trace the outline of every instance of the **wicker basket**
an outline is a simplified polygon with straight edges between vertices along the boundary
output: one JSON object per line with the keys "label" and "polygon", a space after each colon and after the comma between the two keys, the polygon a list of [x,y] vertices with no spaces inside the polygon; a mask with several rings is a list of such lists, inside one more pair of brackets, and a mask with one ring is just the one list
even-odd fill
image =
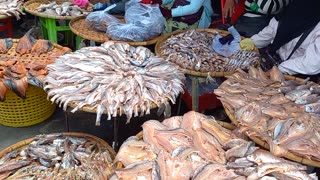
{"label": "wicker basket", "polygon": [[[6,98],[5,102],[0,102],[0,124],[13,127],[17,127],[30,126],[36,124],[45,120],[49,118],[55,111],[56,105],[47,100],[47,95],[43,89],[29,84],[26,94],[27,98],[23,100],[10,90],[7,91]],[[16,47],[19,39],[13,39],[13,45],[6,54],[0,54],[1,57],[8,57],[17,58],[21,62],[39,62],[52,61],[55,57],[49,57],[48,54],[34,55],[36,54],[27,54],[21,55],[16,53]],[[63,49],[63,47],[57,44],[54,44],[54,49],[50,52],[54,53]]]}
{"label": "wicker basket", "polygon": [[[316,167],[320,167],[320,162],[318,161],[313,160],[309,159],[306,159],[294,154],[295,153],[288,152],[284,157],[293,161],[304,164]],[[225,104],[222,102],[224,108],[227,115],[234,125],[238,126],[238,123],[234,115],[234,110],[230,108],[230,105],[226,104]],[[270,150],[269,144],[265,141],[259,138],[260,137],[249,136],[249,138],[253,141],[266,149]],[[294,80],[300,82],[304,81],[304,79],[298,78],[293,76],[285,75],[285,79],[288,80]]]}
{"label": "wicker basket", "polygon": [[[97,31],[92,28],[87,26],[85,20],[86,17],[81,16],[73,19],[70,21],[69,26],[72,32],[77,35],[85,39],[91,40],[99,43],[103,43],[107,41],[120,42],[125,42],[133,46],[145,46],[150,45],[158,43],[156,42],[162,37],[160,36],[159,36],[147,41],[138,42],[126,41],[117,41],[110,39],[106,33]],[[123,22],[124,22],[124,20],[122,16],[115,16]]]}
{"label": "wicker basket", "polygon": [[[106,148],[109,152],[113,160],[116,154],[115,152],[110,145],[100,138],[97,137],[89,134],[74,132],[67,132],[65,133],[60,133],[66,136],[72,136],[81,138],[85,138],[89,140],[91,140],[97,142]],[[0,158],[1,158],[6,154],[13,151],[23,147],[31,143],[34,139],[35,138],[30,138],[25,140],[24,140],[10,146],[6,148],[0,152]]]}
{"label": "wicker basket", "polygon": [[0,102],[0,124],[7,126],[15,127],[19,127],[30,126],[41,122],[49,118],[55,111],[56,105],[47,100],[47,93],[41,88],[33,85],[29,85],[26,94],[27,98],[24,100],[19,97],[13,92],[10,90],[7,91],[6,98],[5,102]]}
{"label": "wicker basket", "polygon": [[[235,72],[229,71],[231,72],[203,72],[186,69],[181,68],[182,71],[186,74],[195,76],[206,77],[209,75],[212,77],[222,77],[233,74]],[[164,57],[164,56],[161,52],[161,45],[169,38],[174,35],[176,35],[187,31],[189,30],[180,30],[164,35],[159,39],[158,40],[155,47],[155,51],[157,56]],[[214,36],[218,33],[223,36],[224,36],[230,33],[227,31],[220,30],[216,29],[196,29],[197,31],[204,32],[210,34]],[[258,49],[256,49],[254,50],[258,52]]]}

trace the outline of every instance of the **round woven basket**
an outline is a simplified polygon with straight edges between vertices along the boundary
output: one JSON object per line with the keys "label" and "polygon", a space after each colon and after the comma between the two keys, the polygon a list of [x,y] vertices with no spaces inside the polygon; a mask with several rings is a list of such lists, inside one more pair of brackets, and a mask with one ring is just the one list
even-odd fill
{"label": "round woven basket", "polygon": [[[203,72],[186,69],[180,68],[185,74],[197,76],[206,77],[209,75],[212,77],[222,77],[233,74],[234,73],[233,71],[227,72],[222,72],[224,71],[218,72],[212,72],[214,71],[207,72]],[[163,35],[157,42],[155,46],[155,51],[157,56],[164,57],[165,57],[162,53],[161,49],[161,45],[169,38],[174,35],[176,35],[185,32],[189,30],[180,30],[167,34]],[[195,29],[198,31],[207,33],[213,36],[214,36],[218,33],[223,36],[227,35],[230,33],[227,31],[225,31],[217,29]],[[258,52],[258,49],[256,49],[254,50]]]}
{"label": "round woven basket", "polygon": [[[304,164],[316,167],[320,167],[320,161],[317,161],[309,159],[303,158],[293,153],[289,152],[284,155],[284,156],[284,157],[293,161]],[[230,108],[231,107],[227,104],[224,104],[222,101],[222,104],[224,108],[227,115],[234,125],[235,124],[236,126],[240,126],[239,125],[234,115],[234,110]],[[265,141],[261,139],[258,137],[252,136],[248,136],[251,140],[263,147],[269,150],[270,148],[269,144]],[[294,80],[300,82],[304,81],[304,79],[298,78],[293,76],[285,75],[285,79],[288,80]]]}
{"label": "round woven basket", "polygon": [[[113,160],[116,154],[115,152],[110,145],[100,138],[97,137],[89,134],[74,132],[67,132],[65,133],[60,133],[66,136],[71,136],[88,139],[89,140],[94,141],[100,144],[106,148],[109,152]],[[6,148],[0,152],[0,158],[1,158],[6,154],[23,147],[31,143],[34,139],[35,138],[31,138],[24,140],[10,146]],[[55,132],[54,134],[56,134]]]}
{"label": "round woven basket", "polygon": [[26,99],[24,100],[16,95],[15,93],[10,90],[7,91],[6,98],[5,102],[0,102],[0,124],[7,126],[15,127],[19,127],[30,126],[41,122],[49,118],[55,111],[56,105],[47,100],[47,93],[41,88],[33,85],[29,85],[26,94]]}
{"label": "round woven basket", "polygon": [[[66,20],[70,20],[79,16],[63,16],[48,14],[43,12],[39,12],[35,9],[37,8],[42,4],[48,4],[52,2],[49,0],[31,0],[24,3],[23,7],[25,11],[31,14],[39,17],[55,19]],[[71,2],[71,0],[56,0],[54,1],[58,4],[62,4],[64,2]],[[90,4],[89,7],[91,6]]]}
{"label": "round woven basket", "polygon": [[[124,42],[129,44],[133,46],[145,46],[149,45],[156,44],[158,40],[159,40],[161,36],[159,36],[147,41],[138,42],[126,41],[119,41],[113,40],[107,36],[106,32],[100,32],[93,29],[93,27],[88,27],[86,24],[86,17],[83,16],[72,19],[71,22],[70,20],[69,26],[72,32],[77,35],[85,39],[91,40],[99,43],[103,43],[107,41],[120,42]],[[123,22],[124,22],[124,20],[122,16],[115,16]]]}
{"label": "round woven basket", "polygon": [[[13,92],[11,90],[7,90],[6,99],[4,102],[0,102],[0,124],[13,127],[17,127],[30,126],[41,122],[49,118],[55,111],[56,105],[47,100],[47,95],[45,91],[41,88],[29,84],[26,94],[26,99],[24,100],[19,97]],[[48,54],[34,55],[36,54],[27,54],[21,55],[16,52],[16,47],[19,39],[13,39],[13,45],[6,54],[0,54],[1,57],[17,58],[21,62],[40,62],[51,61],[55,57],[49,57]],[[62,49],[63,47],[57,44],[54,44],[54,49],[49,51],[54,53]]]}

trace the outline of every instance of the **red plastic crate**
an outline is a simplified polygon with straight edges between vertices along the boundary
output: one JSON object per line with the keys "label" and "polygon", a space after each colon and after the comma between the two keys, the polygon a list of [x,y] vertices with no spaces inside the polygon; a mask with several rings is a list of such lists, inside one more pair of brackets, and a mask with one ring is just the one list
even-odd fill
{"label": "red plastic crate", "polygon": [[[206,93],[208,94],[204,94],[200,96],[199,97],[198,112],[201,112],[205,110],[217,108],[222,106],[221,102],[214,93]],[[186,104],[189,110],[192,110],[192,97],[189,92],[185,89],[185,91],[183,95],[182,93],[182,98]]]}

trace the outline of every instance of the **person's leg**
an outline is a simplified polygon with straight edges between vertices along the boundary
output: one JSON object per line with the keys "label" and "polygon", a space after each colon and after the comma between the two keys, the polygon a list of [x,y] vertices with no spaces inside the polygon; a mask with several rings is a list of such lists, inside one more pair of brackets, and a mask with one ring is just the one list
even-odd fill
{"label": "person's leg", "polygon": [[245,37],[250,37],[258,33],[265,27],[269,24],[270,18],[271,17],[250,17],[242,16],[235,22],[234,26],[241,35]]}

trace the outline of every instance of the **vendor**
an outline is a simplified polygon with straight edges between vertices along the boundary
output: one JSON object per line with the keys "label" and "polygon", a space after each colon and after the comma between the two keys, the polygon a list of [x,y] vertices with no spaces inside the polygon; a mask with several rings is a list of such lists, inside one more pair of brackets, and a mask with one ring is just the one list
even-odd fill
{"label": "vendor", "polygon": [[320,10],[319,12],[320,4],[320,0],[295,0],[276,17],[271,19],[268,26],[265,27],[262,31],[248,39],[242,40],[242,46],[249,45],[251,40],[256,47],[261,48],[267,47],[265,53],[271,57],[276,57],[277,54],[279,58],[270,58],[270,62],[266,57],[265,63],[276,62],[279,64],[279,69],[284,73],[292,75],[294,74],[315,75],[320,73]]}
{"label": "vendor", "polygon": [[166,19],[166,27],[165,32],[168,33],[177,30],[189,29],[202,28],[209,28],[213,14],[213,10],[211,4],[211,0],[153,0],[153,4],[160,4],[160,9],[163,15]]}
{"label": "vendor", "polygon": [[[271,18],[275,15],[282,11],[282,9],[288,5],[292,0],[245,0],[244,4],[245,8],[244,14],[237,19],[234,26],[242,36],[249,37],[260,32],[265,26],[267,26]],[[241,0],[226,0],[222,10],[224,18],[226,18],[234,13],[235,9],[235,3]]]}

